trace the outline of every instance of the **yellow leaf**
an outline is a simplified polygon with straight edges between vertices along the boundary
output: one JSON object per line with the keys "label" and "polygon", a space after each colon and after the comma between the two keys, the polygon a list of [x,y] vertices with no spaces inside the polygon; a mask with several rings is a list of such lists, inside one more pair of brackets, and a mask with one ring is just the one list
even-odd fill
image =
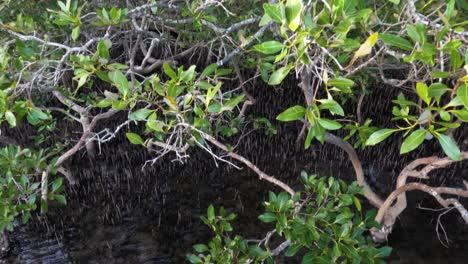
{"label": "yellow leaf", "polygon": [[353,57],[348,66],[344,67],[347,68],[354,64],[355,61],[359,58],[367,55],[371,53],[373,47],[376,43],[378,39],[378,32],[375,32],[366,39],[366,40],[355,53]]}
{"label": "yellow leaf", "polygon": [[177,112],[178,112],[179,109],[178,108],[177,103],[173,97],[171,96],[166,96],[164,99],[164,100],[169,107],[173,110]]}

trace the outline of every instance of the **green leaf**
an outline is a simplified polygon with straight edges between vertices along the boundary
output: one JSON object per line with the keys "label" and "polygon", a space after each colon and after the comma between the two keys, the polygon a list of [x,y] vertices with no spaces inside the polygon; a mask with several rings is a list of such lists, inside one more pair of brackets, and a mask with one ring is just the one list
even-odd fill
{"label": "green leaf", "polygon": [[353,200],[353,201],[358,211],[361,212],[362,210],[362,206],[360,200],[356,197],[354,195]]}
{"label": "green leaf", "polygon": [[459,96],[457,96],[453,98],[446,106],[447,107],[454,107],[464,105],[462,101]]}
{"label": "green leaf", "polygon": [[202,73],[202,76],[206,76],[210,75],[214,72],[215,72],[218,67],[219,66],[215,63],[211,64],[204,69]]}
{"label": "green leaf", "polygon": [[215,219],[215,215],[214,208],[212,204],[210,204],[207,210],[207,214],[208,220],[213,221]]}
{"label": "green leaf", "polygon": [[468,110],[466,109],[460,109],[462,110],[457,110],[453,111],[453,112],[457,118],[463,121],[464,122],[468,122]]}
{"label": "green leaf", "polygon": [[430,76],[434,78],[447,78],[451,75],[447,72],[439,71],[432,71],[434,72],[430,72]]}
{"label": "green leaf", "polygon": [[403,50],[407,50],[410,51],[413,49],[414,45],[412,44],[407,40],[406,39],[395,35],[382,33],[381,35],[380,33],[380,37],[383,42],[388,45],[397,47]]}
{"label": "green leaf", "polygon": [[268,223],[276,221],[277,219],[276,215],[270,212],[267,212],[262,214],[258,217],[259,219],[260,220],[265,223]]}
{"label": "green leaf", "polygon": [[147,108],[142,108],[130,114],[129,117],[130,120],[138,121],[145,120],[150,114],[154,112],[154,110],[146,109]]}
{"label": "green leaf", "polygon": [[463,86],[458,87],[457,92],[457,96],[458,96],[465,107],[467,110],[468,108],[468,86],[467,84],[461,85]]}
{"label": "green leaf", "polygon": [[54,200],[63,205],[66,205],[67,204],[65,196],[61,195],[54,195]]}
{"label": "green leaf", "polygon": [[332,86],[341,89],[346,89],[351,87],[354,85],[354,81],[351,80],[346,78],[339,77],[330,80],[327,82],[327,86]]}
{"label": "green leaf", "polygon": [[71,36],[74,41],[76,41],[80,34],[80,26],[75,26],[77,27],[73,28]]}
{"label": "green leaf", "polygon": [[432,98],[439,98],[448,91],[452,90],[448,88],[445,84],[441,83],[434,83],[430,85],[428,89],[428,96]]}
{"label": "green leaf", "polygon": [[57,179],[53,181],[52,186],[52,192],[57,192],[55,191],[59,190],[60,186],[61,188],[63,184],[63,179],[61,178],[57,178]]}
{"label": "green leaf", "polygon": [[209,113],[217,113],[221,112],[222,107],[219,103],[215,102],[214,102],[210,104],[207,110],[208,110]]}
{"label": "green leaf", "polygon": [[388,0],[388,1],[393,3],[397,5],[400,3],[400,0]]}
{"label": "green leaf", "polygon": [[105,40],[100,40],[97,46],[98,53],[99,57],[105,59],[109,59],[110,54],[109,53],[109,48],[106,43]]}
{"label": "green leaf", "polygon": [[416,86],[416,91],[419,97],[428,105],[429,105],[431,100],[430,99],[428,93],[428,88],[426,84],[418,82]]}
{"label": "green leaf", "polygon": [[455,71],[463,65],[463,61],[459,51],[455,50],[451,52],[450,53],[450,63],[452,66],[452,71]]}
{"label": "green leaf", "polygon": [[34,52],[31,48],[27,47],[21,40],[17,39],[16,38],[16,43],[15,41],[16,47],[21,57],[27,59],[33,56]]}
{"label": "green leaf", "polygon": [[417,30],[415,26],[407,24],[406,27],[407,33],[410,38],[416,43],[419,43],[423,41],[421,40]]}
{"label": "green leaf", "polygon": [[462,42],[461,41],[457,39],[458,40],[451,40],[449,41],[443,46],[442,50],[445,52],[458,51],[458,49],[462,44]]}
{"label": "green leaf", "polygon": [[289,29],[293,31],[297,31],[296,30],[300,25],[301,20],[302,0],[287,0],[285,7],[285,11],[286,17],[288,24]]}
{"label": "green leaf", "polygon": [[392,248],[387,246],[385,246],[378,249],[378,254],[373,257],[377,258],[383,258],[387,257],[391,254],[392,250]]}
{"label": "green leaf", "polygon": [[285,254],[286,257],[291,257],[295,255],[303,246],[300,244],[292,244],[294,245],[290,245],[287,250],[286,250],[284,254]]}
{"label": "green leaf", "polygon": [[35,107],[31,109],[30,114],[36,118],[42,120],[47,120],[49,118],[47,114],[43,112],[40,108]]}
{"label": "green leaf", "polygon": [[335,114],[340,116],[344,116],[344,111],[342,107],[335,101],[332,99],[323,99],[321,100],[317,100],[321,103],[319,107],[320,110],[324,109],[328,109],[332,114]]}
{"label": "green leaf", "polygon": [[224,102],[223,108],[227,110],[231,110],[239,104],[244,99],[245,95],[246,94],[242,94],[240,95],[235,97],[229,100],[225,103]]}
{"label": "green leaf", "polygon": [[186,256],[188,261],[189,261],[194,264],[200,264],[204,263],[201,258],[195,255],[191,254],[190,254]]}
{"label": "green leaf", "polygon": [[436,134],[436,136],[446,155],[450,157],[451,159],[456,161],[461,159],[460,158],[460,150],[455,141],[450,137],[446,135],[442,134]]}
{"label": "green leaf", "polygon": [[203,244],[197,244],[193,246],[194,250],[198,252],[198,253],[202,253],[207,251],[209,250],[207,246]]}
{"label": "green leaf", "polygon": [[118,70],[114,70],[116,71],[109,72],[108,76],[112,81],[119,91],[123,96],[123,97],[127,97],[127,96],[129,93],[129,84],[127,79],[124,74],[120,71]]}
{"label": "green leaf", "polygon": [[176,80],[177,79],[177,75],[172,68],[168,63],[164,63],[163,66],[164,73],[173,80]]}
{"label": "green leaf", "polygon": [[318,123],[323,127],[328,130],[336,130],[341,128],[343,126],[338,122],[336,121],[323,118],[319,118],[321,119],[318,119]]}
{"label": "green leaf", "polygon": [[144,142],[142,138],[137,134],[133,133],[126,133],[126,136],[131,143],[137,145],[142,145]]}
{"label": "green leaf", "polygon": [[306,150],[309,149],[310,145],[312,140],[315,135],[315,133],[314,135],[315,130],[311,128],[309,128],[308,133],[307,135],[304,143],[304,147]]}
{"label": "green leaf", "polygon": [[188,69],[182,73],[181,78],[182,81],[186,83],[192,81],[195,75],[195,71],[196,67],[197,66],[193,65],[188,68],[190,69]]}
{"label": "green leaf", "polygon": [[287,109],[281,113],[276,117],[277,120],[285,122],[298,120],[304,117],[306,109],[303,106],[297,105]]}
{"label": "green leaf", "polygon": [[15,127],[16,125],[16,118],[14,114],[10,111],[9,110],[5,112],[5,117],[7,121],[11,127]]}
{"label": "green leaf", "polygon": [[366,144],[368,146],[372,146],[377,144],[381,142],[387,138],[392,134],[397,131],[399,131],[396,129],[382,129],[375,132],[367,139]]}
{"label": "green leaf", "polygon": [[265,3],[263,6],[264,9],[266,14],[274,21],[282,24],[284,20],[285,16],[285,14],[284,5],[281,3],[273,4],[269,4]]}
{"label": "green leaf", "polygon": [[410,152],[415,149],[420,145],[421,145],[424,140],[426,136],[426,130],[421,128],[411,133],[403,142],[400,149],[400,154],[404,154]]}
{"label": "green leaf", "polygon": [[275,71],[270,77],[268,81],[268,84],[271,85],[276,85],[280,84],[289,73],[289,72],[291,68],[290,66],[284,66]]}
{"label": "green leaf", "polygon": [[271,55],[269,54],[274,54],[282,50],[284,46],[281,42],[280,42],[272,40],[273,41],[268,41],[258,44],[254,46],[254,49],[264,54]]}

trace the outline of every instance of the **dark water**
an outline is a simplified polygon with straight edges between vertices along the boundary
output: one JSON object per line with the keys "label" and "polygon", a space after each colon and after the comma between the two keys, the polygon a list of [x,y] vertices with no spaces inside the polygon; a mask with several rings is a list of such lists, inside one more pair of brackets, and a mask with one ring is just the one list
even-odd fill
{"label": "dark water", "polygon": [[[114,141],[102,146],[102,154],[91,162],[77,154],[66,166],[78,176],[79,185],[67,187],[68,207],[50,205],[49,213],[45,216],[37,216],[25,226],[17,227],[10,236],[11,248],[8,258],[0,261],[4,263],[165,263],[185,263],[184,257],[194,244],[207,242],[212,235],[199,219],[199,215],[204,215],[210,203],[218,207],[222,206],[239,215],[234,223],[234,229],[247,238],[261,238],[269,229],[257,219],[269,190],[279,192],[270,185],[260,182],[255,174],[246,170],[239,171],[222,165],[216,167],[211,157],[205,153],[193,152],[185,165],[171,163],[173,156],[162,160],[154,166],[141,171],[144,161],[152,157],[139,148],[130,145],[122,132]],[[468,227],[454,210],[440,218],[448,239],[439,228],[441,243],[436,232],[439,211],[420,210],[415,207],[440,208],[430,196],[412,192],[408,195],[409,207],[402,215],[389,239],[389,245],[395,249],[388,263],[468,263]],[[279,178],[296,188],[300,188],[297,179],[301,170],[326,176],[333,176],[349,181],[353,179],[354,173],[345,153],[337,148],[314,143],[310,151],[303,151],[302,142],[295,144],[302,125],[293,122],[278,124],[278,135],[273,138],[266,137],[263,131],[257,131],[242,139],[238,152],[246,157],[267,173]],[[369,173],[371,185],[381,194],[388,194],[394,184],[398,172],[414,158],[441,154],[440,148],[430,142],[406,156],[398,155],[401,138],[390,138],[385,146],[370,148],[359,152],[359,157],[364,160]],[[249,89],[258,101],[249,114],[274,120],[277,114],[292,105],[304,103],[299,89],[263,87],[259,84]],[[365,97],[364,104],[369,109],[363,116],[385,126],[390,120],[381,120],[391,112],[390,94],[379,85],[376,97]],[[432,176],[431,185],[458,185],[463,179],[468,180],[468,161]],[[12,133],[27,138],[35,131],[25,129]],[[468,134],[468,130],[467,126],[459,128],[456,139]],[[120,121],[111,120],[102,127],[111,127]],[[372,100],[389,103],[376,105]],[[57,124],[65,129],[71,124]],[[352,112],[355,107],[351,105],[346,111]],[[236,145],[236,139],[231,139],[231,145]],[[291,263],[285,260],[278,263]],[[298,86],[295,82],[290,87]]]}
{"label": "dark water", "polygon": [[[155,211],[142,211],[146,206],[118,209],[114,207],[115,213],[113,222],[104,217],[106,205],[102,205],[98,208],[89,208],[75,211],[53,206],[47,218],[36,219],[26,226],[18,226],[11,236],[12,242],[10,256],[4,263],[42,263],[46,264],[65,263],[183,263],[185,254],[190,250],[191,245],[207,241],[210,236],[209,230],[203,226],[198,217],[204,213],[209,203],[225,207],[239,215],[233,227],[247,237],[260,237],[267,229],[262,230],[256,215],[262,208],[261,199],[265,196],[269,186],[259,182],[252,173],[223,168],[217,170],[223,173],[219,175],[215,170],[209,175],[198,177],[186,174],[183,167],[174,171],[181,175],[166,181],[165,192],[160,192],[160,198],[164,198],[164,203],[153,203],[154,198],[142,197],[139,203],[154,204]],[[457,213],[453,212],[442,218],[450,243],[448,249],[438,240],[435,229],[438,213],[412,208],[403,215],[390,239],[390,246],[394,247],[394,251],[388,263],[465,263],[468,256],[468,230],[461,220],[457,220]],[[335,162],[307,168],[323,175],[333,174],[346,179],[350,170],[337,166]],[[422,205],[433,206],[430,197],[409,195],[413,208],[422,199]],[[71,208],[77,205],[71,200]],[[68,195],[79,195],[78,191]],[[293,170],[296,164],[290,164]],[[279,263],[291,263],[286,261]]]}

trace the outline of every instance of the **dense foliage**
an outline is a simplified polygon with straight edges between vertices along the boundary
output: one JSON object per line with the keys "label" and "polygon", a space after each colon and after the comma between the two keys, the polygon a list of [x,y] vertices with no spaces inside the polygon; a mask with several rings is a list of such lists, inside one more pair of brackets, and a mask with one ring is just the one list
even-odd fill
{"label": "dense foliage", "polygon": [[[219,215],[215,215],[215,208],[211,205],[208,209],[206,218],[202,216],[203,222],[211,228],[215,235],[208,245],[198,244],[194,246],[195,254],[188,255],[188,259],[193,263],[263,263],[273,263],[274,257],[287,247],[283,255],[289,258],[293,257],[300,252],[302,259],[302,263],[383,263],[382,258],[388,256],[391,250],[388,246],[376,249],[369,237],[365,237],[364,232],[370,228],[374,222],[374,216],[370,210],[364,217],[358,196],[363,191],[355,182],[349,186],[341,180],[336,180],[332,177],[326,178],[318,178],[314,175],[308,175],[303,171],[301,178],[305,187],[304,193],[298,193],[294,198],[285,192],[277,194],[270,192],[268,201],[264,203],[265,212],[258,217],[263,223],[275,223],[275,228],[266,237],[260,240],[248,240],[238,235],[232,238],[229,234],[234,230],[229,222],[236,218],[236,214],[229,214],[221,207],[219,211]],[[287,240],[275,249],[268,250],[274,233]],[[295,206],[300,203],[300,207]]]}
{"label": "dense foliage", "polygon": [[[236,146],[242,143],[242,136],[247,130],[264,128],[268,137],[276,134],[273,120],[245,115],[255,99],[246,89],[247,83],[260,79],[272,86],[281,85],[287,76],[295,74],[306,102],[281,110],[276,119],[283,122],[301,121],[304,129],[299,136],[307,150],[314,140],[339,146],[349,154],[364,195],[379,211],[375,219],[383,227],[373,229],[374,238],[386,239],[397,217],[406,207],[405,192],[415,189],[431,193],[444,208],[454,206],[468,224],[468,212],[455,198],[443,199],[442,194],[468,197],[468,184],[463,188],[439,188],[426,185],[406,184],[406,178],[428,179],[428,172],[468,158],[468,153],[459,147],[465,136],[457,132],[468,123],[468,5],[464,0],[399,1],[345,0],[312,1],[292,0],[270,1],[134,1],[124,7],[110,1],[4,1],[0,6],[0,98],[1,145],[10,145],[2,150],[0,164],[1,209],[0,230],[11,228],[14,218],[21,215],[25,221],[40,202],[45,212],[48,199],[63,202],[61,174],[74,183],[73,172],[66,171],[66,160],[85,148],[89,157],[95,156],[97,147],[124,133],[130,142],[150,151],[153,156],[144,166],[155,165],[164,155],[173,155],[175,161],[185,162],[189,148],[197,147],[211,154],[216,162],[224,162],[237,167],[231,160],[236,160],[285,192],[271,196],[260,218],[265,222],[276,222],[276,233],[290,243],[284,254],[290,255],[302,248],[310,250],[304,257],[329,261],[366,259],[382,254],[367,243],[362,234],[368,223],[350,209],[358,189],[331,178],[328,182],[310,177],[306,179],[306,190],[302,196],[285,183],[265,173],[254,164],[236,152]],[[399,154],[403,155],[417,149],[425,143],[437,143],[447,157],[417,160],[401,173],[394,192],[385,199],[379,198],[365,181],[361,164],[353,147],[362,149],[379,144],[392,135],[403,136]],[[233,216],[222,212],[216,217],[211,206],[204,221],[217,233],[210,245],[195,248],[204,256],[190,255],[193,262],[248,258],[259,260],[272,256],[268,248],[249,248],[246,241],[238,236],[232,240],[226,237]],[[389,126],[362,117],[362,99],[383,84],[399,90],[397,98],[388,98],[394,105],[388,117],[393,123]],[[56,129],[58,122],[75,122],[83,128],[77,139]],[[34,138],[20,142],[10,139],[18,128],[35,130]],[[126,120],[101,128],[102,121],[125,115]],[[309,225],[316,227],[322,234],[304,233]],[[348,132],[344,140],[333,134],[340,129]],[[355,111],[345,111],[349,102],[358,104]],[[331,201],[323,198],[325,191],[329,192]],[[419,165],[428,165],[423,169],[417,170]],[[333,243],[332,250],[324,250]]]}

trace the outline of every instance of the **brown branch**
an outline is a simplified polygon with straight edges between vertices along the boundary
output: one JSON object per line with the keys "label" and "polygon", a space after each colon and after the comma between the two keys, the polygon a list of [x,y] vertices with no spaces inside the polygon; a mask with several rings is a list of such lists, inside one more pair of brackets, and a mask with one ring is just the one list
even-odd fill
{"label": "brown branch", "polygon": [[[369,201],[372,205],[378,208],[382,205],[383,201],[370,187],[366,182],[364,176],[362,165],[356,152],[352,146],[347,142],[340,138],[330,133],[326,132],[325,135],[325,142],[332,144],[339,147],[347,153],[351,162],[352,162],[356,175],[356,179],[360,186],[362,186],[364,190],[364,195]],[[307,104],[310,105],[313,103],[314,95],[315,94],[313,88],[311,84],[312,80],[312,75],[309,69],[305,69],[301,74],[301,85]]]}
{"label": "brown branch", "polygon": [[[452,202],[448,203],[439,194],[450,194],[462,196],[468,195],[466,190],[447,187],[432,187],[419,183],[406,183],[407,179],[411,177],[422,179],[428,179],[428,174],[433,170],[446,167],[458,161],[455,161],[447,157],[445,158],[439,158],[434,156],[415,160],[405,167],[398,176],[396,188],[387,198],[380,208],[375,219],[378,223],[382,224],[382,228],[379,230],[376,229],[372,230],[374,241],[379,242],[386,239],[386,236],[390,233],[397,218],[403,211],[407,207],[406,192],[413,190],[420,190],[428,193],[434,196],[442,206],[447,207],[451,204],[456,205]],[[461,160],[468,159],[468,152],[462,152],[460,156]],[[418,166],[426,165],[422,169],[417,170]],[[392,207],[392,203],[396,200],[395,204]],[[461,212],[461,208],[456,208]],[[468,186],[464,187],[468,189]]]}
{"label": "brown branch", "polygon": [[287,192],[292,196],[295,196],[295,191],[289,186],[285,183],[279,180],[274,177],[267,174],[261,170],[255,165],[251,162],[242,156],[230,151],[227,146],[226,146],[217,140],[213,137],[201,131],[197,130],[203,137],[206,140],[227,153],[227,157],[228,156],[239,161],[243,163],[252,170],[259,176],[260,180],[265,180],[279,187]]}
{"label": "brown branch", "polygon": [[86,142],[90,134],[96,125],[98,121],[109,118],[118,112],[117,110],[111,109],[107,111],[107,112],[99,114],[93,117],[92,121],[86,127],[84,130],[82,135],[77,143],[70,149],[60,156],[55,165],[60,165],[66,160],[78,151]]}
{"label": "brown branch", "polygon": [[368,199],[371,204],[376,207],[379,208],[383,203],[382,199],[372,190],[365,180],[362,165],[356,152],[352,146],[347,142],[340,138],[330,133],[326,132],[325,137],[325,142],[330,143],[337,146],[343,150],[347,153],[356,173],[356,179],[359,185],[363,188],[364,192],[364,196]]}

